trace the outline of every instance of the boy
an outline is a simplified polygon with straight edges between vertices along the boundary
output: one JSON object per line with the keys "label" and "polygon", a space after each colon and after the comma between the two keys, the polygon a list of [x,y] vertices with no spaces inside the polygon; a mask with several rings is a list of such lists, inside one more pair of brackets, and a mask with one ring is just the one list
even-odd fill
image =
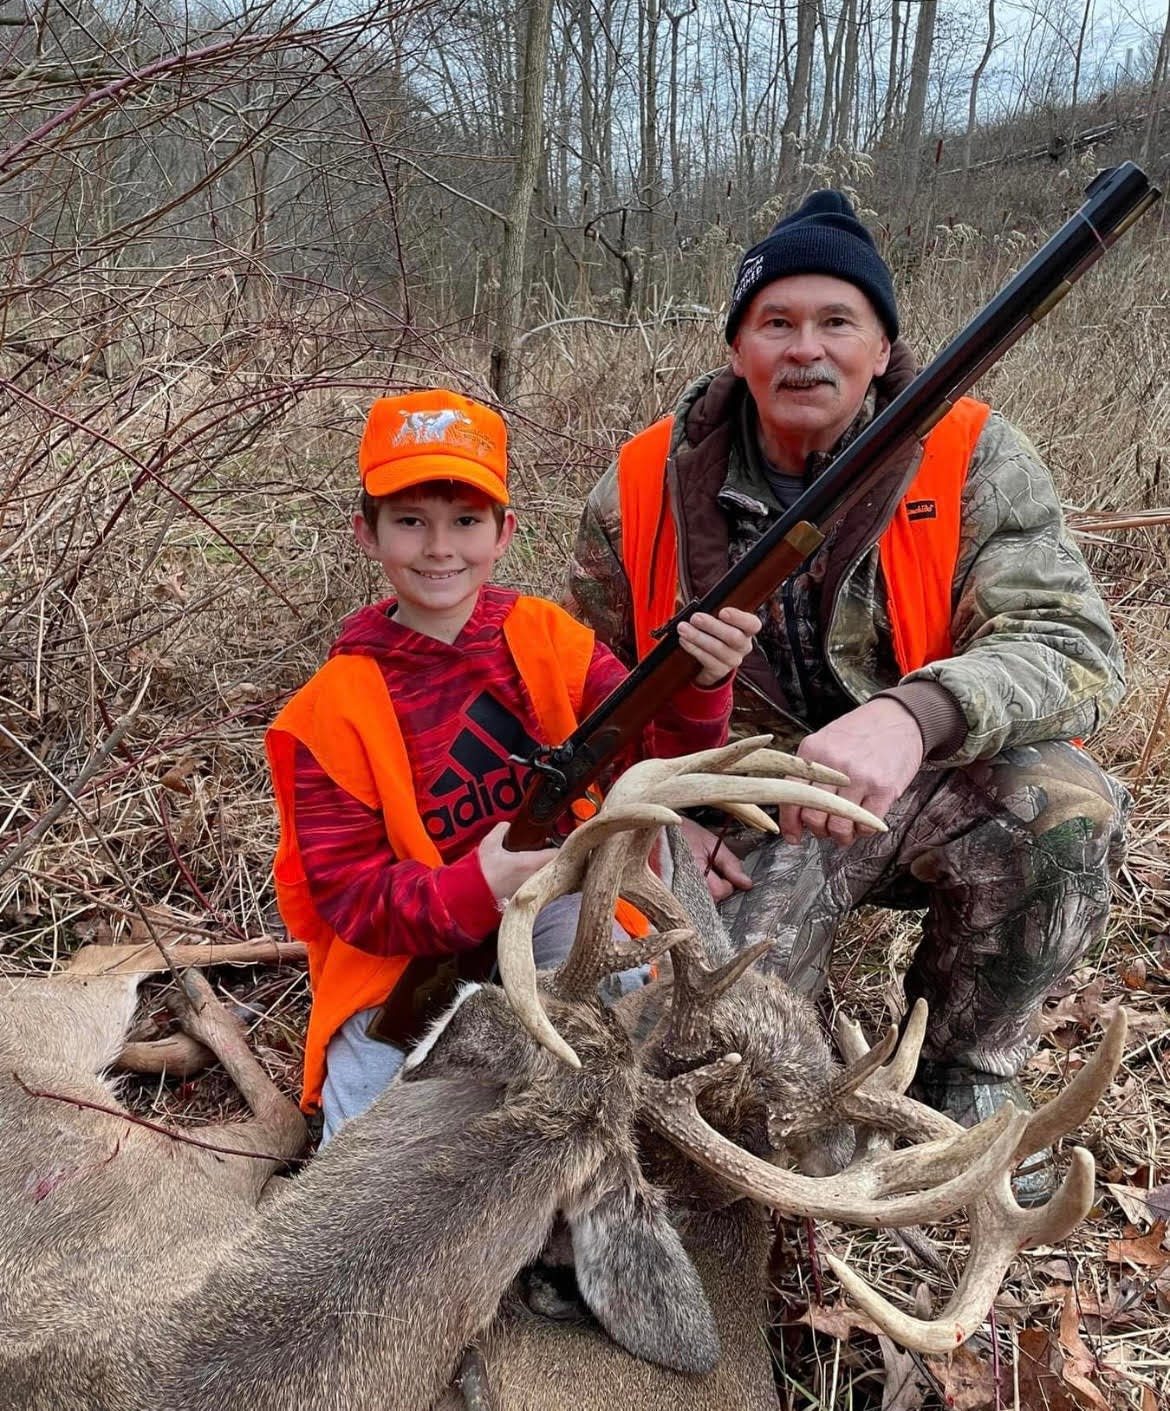
{"label": "boy", "polygon": [[[508,505],[505,427],[497,413],[452,391],[429,390],[375,402],[359,450],[363,502],[352,524],[361,550],[382,566],[396,596],[349,616],[327,662],[283,709],[265,738],[282,828],[274,872],[280,910],[291,935],[308,943],[313,1000],[306,1043],[303,1107],[324,1112],[324,1140],[371,1102],[400,1067],[406,1033],[390,1044],[366,1032],[392,991],[395,1010],[419,1001],[418,978],[425,957],[465,974],[486,973],[501,909],[518,886],[554,855],[552,849],[508,853],[502,838],[525,790],[522,760],[539,744],[559,743],[626,673],[594,635],[553,604],[488,584],[516,529],[516,517]],[[749,650],[760,622],[751,614],[727,608],[718,619],[703,614],[679,626],[680,640],[702,669],[644,733],[640,753],[667,757],[723,743],[731,704],[730,676]],[[548,967],[567,955],[575,927],[577,899],[565,898],[542,911],[534,937],[537,965]]]}

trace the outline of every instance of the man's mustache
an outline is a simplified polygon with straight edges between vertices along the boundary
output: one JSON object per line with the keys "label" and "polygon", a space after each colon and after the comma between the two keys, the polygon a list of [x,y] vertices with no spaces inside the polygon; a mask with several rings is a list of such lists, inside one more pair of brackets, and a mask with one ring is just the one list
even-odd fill
{"label": "man's mustache", "polygon": [[838,376],[832,368],[825,366],[815,366],[806,368],[788,370],[776,379],[776,389],[790,388],[799,389],[826,384],[836,389],[840,386]]}

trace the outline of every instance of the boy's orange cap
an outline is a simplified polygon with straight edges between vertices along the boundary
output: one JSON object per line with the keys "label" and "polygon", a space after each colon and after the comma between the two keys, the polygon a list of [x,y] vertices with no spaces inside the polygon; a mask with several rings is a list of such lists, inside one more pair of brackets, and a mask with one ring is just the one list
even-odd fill
{"label": "boy's orange cap", "polygon": [[500,415],[473,400],[446,389],[431,389],[400,396],[377,399],[370,410],[357,457],[364,491],[373,496],[388,495],[431,480],[454,480],[474,487],[502,505],[508,505],[506,443],[506,428]]}

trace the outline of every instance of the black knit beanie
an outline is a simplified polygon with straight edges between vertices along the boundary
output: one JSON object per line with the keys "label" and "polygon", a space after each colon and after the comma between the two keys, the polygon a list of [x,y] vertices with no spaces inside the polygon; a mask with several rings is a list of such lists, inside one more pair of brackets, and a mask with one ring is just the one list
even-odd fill
{"label": "black knit beanie", "polygon": [[799,274],[826,274],[850,282],[865,292],[891,341],[897,339],[899,327],[891,275],[865,225],[858,219],[848,198],[840,191],[830,189],[813,192],[796,212],[780,220],[766,237],[746,253],[738,270],[724,332],[728,343],[732,343],[743,316],[756,293],[773,280]]}

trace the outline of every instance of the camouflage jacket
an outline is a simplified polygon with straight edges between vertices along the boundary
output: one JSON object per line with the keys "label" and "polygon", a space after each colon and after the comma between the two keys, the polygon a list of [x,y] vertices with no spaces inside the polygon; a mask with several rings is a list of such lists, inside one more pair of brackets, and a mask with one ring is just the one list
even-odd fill
{"label": "camouflage jacket", "polygon": [[[1067,533],[1052,478],[1026,437],[993,412],[975,446],[963,494],[961,542],[952,591],[952,655],[901,678],[894,657],[876,542],[914,475],[921,455],[918,447],[885,466],[873,492],[841,522],[819,552],[816,639],[840,713],[881,691],[919,681],[934,683],[951,695],[966,723],[934,759],[945,765],[963,764],[1035,740],[1089,737],[1119,701],[1124,685],[1122,657],[1104,604],[1079,551]],[[692,383],[676,408],[666,475],[679,542],[680,601],[705,592],[729,564],[729,545],[757,536],[781,513],[755,450],[754,407],[742,381],[725,367]],[[569,572],[566,605],[629,664],[635,659],[629,584],[622,563],[616,462],[596,485],[585,504]],[[757,649],[737,677],[733,735],[768,730],[789,748],[814,725],[793,711],[778,682],[784,672]],[[900,391],[915,371],[909,350],[899,342],[886,375],[875,382],[851,436]]]}

